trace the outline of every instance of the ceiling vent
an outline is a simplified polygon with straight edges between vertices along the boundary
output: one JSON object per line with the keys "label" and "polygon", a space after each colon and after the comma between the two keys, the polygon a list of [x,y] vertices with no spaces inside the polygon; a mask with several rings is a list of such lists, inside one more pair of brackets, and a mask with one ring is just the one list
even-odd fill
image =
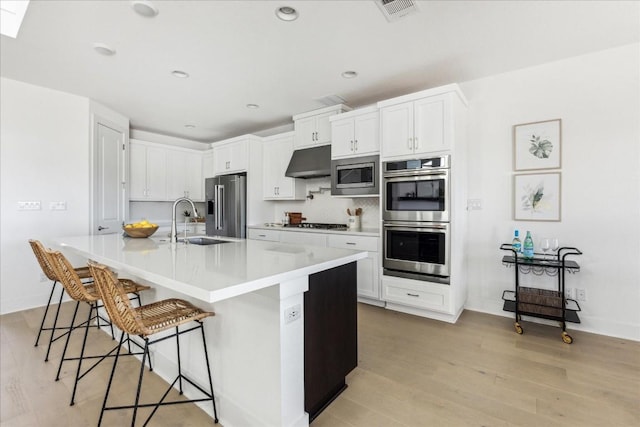
{"label": "ceiling vent", "polygon": [[376,3],[381,10],[387,21],[392,22],[396,21],[408,15],[419,11],[415,0],[376,0]]}

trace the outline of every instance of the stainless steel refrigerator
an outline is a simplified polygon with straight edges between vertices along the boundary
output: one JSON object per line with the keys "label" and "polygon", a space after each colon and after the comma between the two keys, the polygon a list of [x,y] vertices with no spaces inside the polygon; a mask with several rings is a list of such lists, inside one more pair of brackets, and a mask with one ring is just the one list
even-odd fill
{"label": "stainless steel refrigerator", "polygon": [[241,238],[246,238],[246,174],[229,174],[205,179],[206,211],[206,234],[210,236],[223,236]]}

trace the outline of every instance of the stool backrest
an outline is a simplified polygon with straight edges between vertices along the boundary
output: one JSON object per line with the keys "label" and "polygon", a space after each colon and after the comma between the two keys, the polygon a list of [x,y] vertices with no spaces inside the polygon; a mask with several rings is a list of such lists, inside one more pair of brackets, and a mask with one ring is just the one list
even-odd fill
{"label": "stool backrest", "polygon": [[54,268],[50,263],[48,258],[45,253],[45,249],[41,242],[37,240],[30,239],[29,243],[43,272],[47,277],[49,279],[53,281],[57,281],[57,279]]}
{"label": "stool backrest", "polygon": [[141,321],[140,317],[132,307],[129,297],[108,267],[93,261],[89,260],[88,265],[94,279],[94,283],[97,289],[103,304],[112,322],[120,329],[124,332],[133,335],[147,335],[150,333]]}
{"label": "stool backrest", "polygon": [[44,254],[48,257],[50,265],[54,268],[58,281],[63,284],[64,288],[71,298],[77,301],[87,302],[91,303],[97,301],[99,298],[89,292],[72,266],[65,256],[60,252],[49,249],[45,249]]}

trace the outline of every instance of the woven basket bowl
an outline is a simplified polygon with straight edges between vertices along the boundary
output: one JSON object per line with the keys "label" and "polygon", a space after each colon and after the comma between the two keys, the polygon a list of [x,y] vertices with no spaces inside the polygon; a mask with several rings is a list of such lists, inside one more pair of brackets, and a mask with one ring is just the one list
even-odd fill
{"label": "woven basket bowl", "polygon": [[155,226],[156,227],[136,228],[123,228],[123,230],[127,236],[134,238],[144,238],[148,237],[152,235],[157,231],[159,227]]}

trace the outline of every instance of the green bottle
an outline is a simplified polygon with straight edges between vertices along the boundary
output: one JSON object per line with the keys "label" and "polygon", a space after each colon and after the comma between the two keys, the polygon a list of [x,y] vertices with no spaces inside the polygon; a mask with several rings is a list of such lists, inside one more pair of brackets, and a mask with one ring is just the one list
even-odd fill
{"label": "green bottle", "polygon": [[525,239],[523,245],[523,257],[526,259],[532,259],[534,256],[534,246],[530,231],[527,231]]}

